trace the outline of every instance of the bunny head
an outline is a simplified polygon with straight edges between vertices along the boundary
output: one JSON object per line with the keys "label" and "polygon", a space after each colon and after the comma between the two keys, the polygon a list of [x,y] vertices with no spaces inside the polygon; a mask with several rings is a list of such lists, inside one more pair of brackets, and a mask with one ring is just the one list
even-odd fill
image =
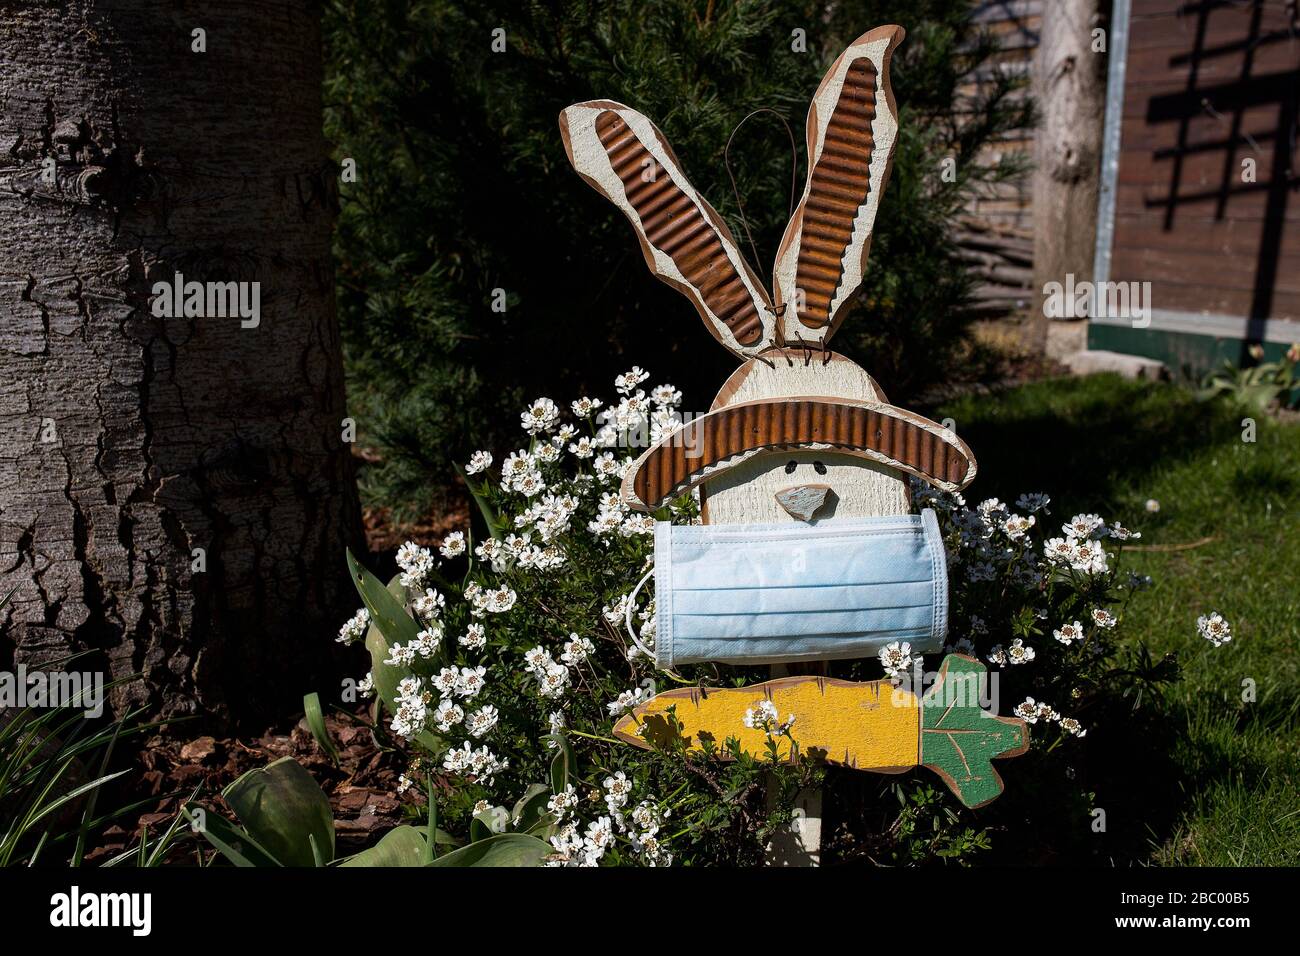
{"label": "bunny head", "polygon": [[692,188],[664,135],[643,115],[616,102],[599,100],[575,104],[561,113],[560,128],[569,160],[584,179],[617,206],[632,223],[651,272],[689,298],[715,338],[744,361],[717,395],[711,410],[662,437],[639,457],[624,479],[622,499],[636,510],[653,511],[690,489],[699,486],[705,523],[748,523],[904,514],[910,510],[905,475],[914,475],[943,490],[957,490],[972,481],[977,466],[969,449],[953,432],[925,418],[891,405],[866,371],[826,347],[863,279],[879,199],[889,176],[898,126],[888,75],[890,58],[905,32],[893,25],[876,28],[855,40],[830,68],[813,98],[807,122],[808,176],[804,192],[778,250],[770,296],[740,253],[732,233],[712,206]]}

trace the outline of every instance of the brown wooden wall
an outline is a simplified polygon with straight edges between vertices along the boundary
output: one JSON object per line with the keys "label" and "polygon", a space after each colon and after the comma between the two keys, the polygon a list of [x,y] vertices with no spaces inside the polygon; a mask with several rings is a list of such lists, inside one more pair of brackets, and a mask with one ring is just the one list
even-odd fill
{"label": "brown wooden wall", "polygon": [[[1300,319],[1300,157],[1296,152],[1297,109],[1300,98],[1300,30],[1284,0],[1258,0],[1242,3],[1133,0],[1124,106],[1111,280],[1152,281],[1153,308],[1263,318]],[[1255,159],[1256,183],[1242,182],[1242,159]]]}

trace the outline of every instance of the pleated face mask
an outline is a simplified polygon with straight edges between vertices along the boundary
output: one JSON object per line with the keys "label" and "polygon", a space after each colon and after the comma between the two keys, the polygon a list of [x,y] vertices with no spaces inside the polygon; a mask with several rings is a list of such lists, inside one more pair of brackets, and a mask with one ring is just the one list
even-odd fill
{"label": "pleated face mask", "polygon": [[919,515],[853,519],[829,519],[812,526],[803,523],[685,526],[655,525],[656,664],[662,668],[702,661],[754,664],[871,657],[892,641],[908,641],[917,653],[940,650],[947,628],[947,578],[944,548],[934,512],[928,508]]}

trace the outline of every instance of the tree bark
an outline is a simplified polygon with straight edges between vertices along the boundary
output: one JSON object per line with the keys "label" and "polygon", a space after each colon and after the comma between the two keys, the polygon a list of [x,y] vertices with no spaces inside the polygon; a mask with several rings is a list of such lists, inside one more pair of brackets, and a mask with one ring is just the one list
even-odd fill
{"label": "tree bark", "polygon": [[[0,593],[18,589],[0,621],[0,666],[44,661],[87,648],[116,679],[141,674],[115,691],[114,707],[143,706],[156,715],[203,714],[211,723],[250,722],[279,714],[331,671],[331,634],[356,602],[344,569],[343,548],[359,540],[359,513],[348,446],[342,442],[344,395],[330,248],[336,182],[321,131],[321,72],[318,12],[308,0],[231,0],[165,5],[147,0],[83,0],[11,4],[0,0],[0,395]],[[260,282],[260,324],[246,329],[238,318],[157,318],[151,307],[153,284],[181,272],[187,280]],[[194,51],[196,29],[204,30],[206,52]]]}
{"label": "tree bark", "polygon": [[1034,261],[1034,294],[1037,307],[1031,327],[1034,348],[1046,350],[1049,320],[1043,315],[1044,285],[1052,281],[1064,283],[1066,274],[1073,273],[1076,282],[1092,280],[1105,106],[1107,56],[1102,52],[1094,52],[1092,31],[1102,25],[1099,0],[1044,0],[1039,44],[1035,55],[1033,87],[1041,121],[1035,137],[1035,170],[1033,179]]}

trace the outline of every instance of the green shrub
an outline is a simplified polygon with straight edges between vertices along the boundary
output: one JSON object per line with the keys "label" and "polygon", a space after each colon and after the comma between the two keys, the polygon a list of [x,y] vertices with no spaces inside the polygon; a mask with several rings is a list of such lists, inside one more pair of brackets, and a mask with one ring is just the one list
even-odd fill
{"label": "green shrub", "polygon": [[[501,442],[507,413],[562,381],[575,392],[595,389],[611,367],[637,361],[673,371],[692,408],[703,408],[733,364],[724,351],[710,347],[689,307],[645,270],[626,222],[574,174],[564,155],[556,121],[561,108],[580,100],[609,97],[635,107],[661,126],[694,183],[744,237],[722,153],[734,129],[750,111],[770,106],[788,120],[799,143],[799,190],[807,167],[802,144],[809,101],[826,68],[851,40],[874,26],[896,21],[909,32],[891,67],[902,127],[892,177],[883,200],[861,303],[837,337],[835,348],[858,359],[896,400],[950,374],[966,322],[967,273],[953,254],[949,225],[976,186],[1017,172],[1013,164],[983,165],[980,151],[1003,131],[1025,124],[1026,107],[1011,102],[1015,84],[995,69],[977,99],[955,110],[959,88],[991,64],[991,45],[971,27],[967,0],[811,4],[789,0],[722,4],[698,0],[519,3],[515,0],[349,0],[326,8],[326,117],[338,160],[355,159],[357,181],[343,183],[336,249],[340,315],[348,363],[352,412],[381,460],[362,475],[369,501],[407,512],[427,508],[453,480],[450,464],[480,442]],[[760,114],[738,132],[730,157],[758,253],[752,265],[767,273],[791,206],[791,147],[786,131],[770,114]],[[505,29],[507,51],[491,51],[495,28]],[[795,29],[806,30],[807,52],[791,50]],[[490,307],[496,289],[505,290],[506,312]],[[953,183],[939,175],[948,157],[956,161]]]}

